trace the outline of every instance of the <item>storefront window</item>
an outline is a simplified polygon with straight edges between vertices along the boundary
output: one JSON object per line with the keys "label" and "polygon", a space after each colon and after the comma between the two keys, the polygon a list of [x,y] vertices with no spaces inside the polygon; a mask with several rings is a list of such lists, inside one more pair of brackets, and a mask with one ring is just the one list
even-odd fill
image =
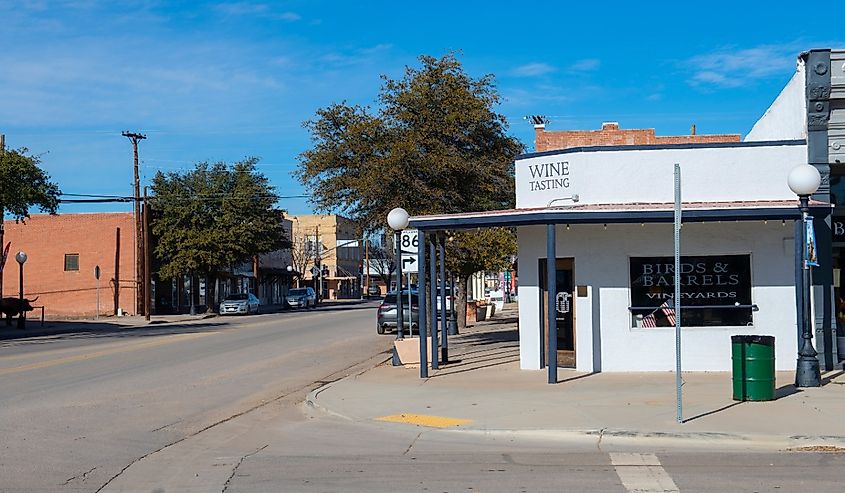
{"label": "storefront window", "polygon": [[[751,275],[750,255],[681,256],[681,325],[688,327],[727,326],[743,326],[752,324]],[[632,327],[669,327],[675,325],[674,302],[674,257],[630,257],[630,280]]]}

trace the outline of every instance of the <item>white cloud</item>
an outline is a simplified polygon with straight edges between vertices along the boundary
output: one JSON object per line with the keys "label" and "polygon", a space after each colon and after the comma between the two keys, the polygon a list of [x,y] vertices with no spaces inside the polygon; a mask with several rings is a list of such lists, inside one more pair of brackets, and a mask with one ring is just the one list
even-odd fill
{"label": "white cloud", "polygon": [[691,85],[702,87],[719,87],[726,88],[748,86],[759,80],[778,75],[787,74],[795,67],[797,56],[808,44],[795,42],[786,44],[764,45],[742,49],[725,48],[715,52],[694,56],[682,64],[692,72],[688,80]]}
{"label": "white cloud", "polygon": [[288,11],[282,12],[276,12],[271,4],[263,3],[241,2],[231,2],[217,5],[217,10],[225,14],[235,16],[254,16],[267,17],[278,20],[293,22],[300,20],[301,16],[297,13]]}
{"label": "white cloud", "polygon": [[511,71],[511,74],[518,77],[533,77],[540,76],[556,71],[555,67],[545,63],[530,63],[528,64],[522,65],[515,68]]}
{"label": "white cloud", "polygon": [[599,68],[602,62],[598,59],[583,59],[577,61],[570,66],[570,70],[575,71],[582,72],[589,71],[593,71]]}

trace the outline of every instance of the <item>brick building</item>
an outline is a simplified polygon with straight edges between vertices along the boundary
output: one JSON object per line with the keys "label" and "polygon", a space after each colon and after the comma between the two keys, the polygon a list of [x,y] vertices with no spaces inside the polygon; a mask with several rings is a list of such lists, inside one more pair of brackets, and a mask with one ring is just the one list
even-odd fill
{"label": "brick building", "polygon": [[54,216],[39,214],[19,223],[9,221],[5,222],[5,241],[12,243],[4,272],[3,296],[17,296],[19,292],[19,268],[13,256],[19,251],[27,253],[28,258],[24,266],[24,296],[29,299],[38,297],[35,305],[44,306],[46,317],[93,317],[97,310],[97,281],[95,277],[95,266],[100,266],[99,295],[99,314],[114,315],[119,308],[128,313],[134,313],[136,292],[134,222],[132,213],[88,213],[82,214],[65,214]]}
{"label": "brick building", "polygon": [[740,142],[740,134],[696,135],[694,125],[689,135],[675,136],[655,136],[655,129],[621,129],[617,122],[604,122],[600,130],[583,130],[545,131],[545,124],[535,124],[535,144],[536,152],[540,152],[579,147],[634,145],[696,144],[727,142]]}
{"label": "brick building", "polygon": [[288,217],[292,222],[293,259],[296,270],[302,273],[302,281],[307,285],[314,285],[314,277],[311,271],[315,264],[318,257],[323,274],[322,279],[322,298],[332,299],[357,298],[361,296],[361,271],[363,260],[363,252],[361,235],[356,224],[350,219],[336,215],[293,215]]}

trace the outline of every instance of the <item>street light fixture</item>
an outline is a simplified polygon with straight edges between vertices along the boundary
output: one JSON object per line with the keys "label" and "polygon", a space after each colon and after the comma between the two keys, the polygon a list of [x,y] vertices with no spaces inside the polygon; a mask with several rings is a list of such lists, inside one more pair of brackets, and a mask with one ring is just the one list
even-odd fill
{"label": "street light fixture", "polygon": [[[409,214],[404,208],[394,208],[389,213],[387,217],[388,224],[395,232],[394,236],[395,240],[395,261],[397,276],[396,308],[397,312],[397,340],[403,340],[403,328],[404,322],[403,318],[402,295],[402,271],[401,258],[400,231],[408,227],[409,221]],[[409,307],[409,317],[411,314],[411,307]],[[409,320],[409,327],[412,325]]]}
{"label": "street light fixture", "polygon": [[18,329],[25,329],[25,315],[26,311],[24,309],[24,277],[23,270],[24,264],[27,260],[27,253],[20,251],[16,254],[15,258],[19,265],[19,284],[20,288],[19,293],[19,307],[20,311],[18,315],[17,326]]}
{"label": "street light fixture", "polygon": [[798,352],[795,387],[817,387],[821,386],[820,371],[817,353],[812,344],[812,333],[810,319],[810,301],[811,275],[809,261],[807,254],[807,223],[813,219],[809,215],[809,198],[818,188],[821,182],[820,172],[813,166],[808,164],[803,164],[791,169],[787,181],[789,187],[798,197],[802,220],[800,226],[800,250],[796,249],[795,255],[800,256],[802,273],[801,314],[801,330],[802,342]]}

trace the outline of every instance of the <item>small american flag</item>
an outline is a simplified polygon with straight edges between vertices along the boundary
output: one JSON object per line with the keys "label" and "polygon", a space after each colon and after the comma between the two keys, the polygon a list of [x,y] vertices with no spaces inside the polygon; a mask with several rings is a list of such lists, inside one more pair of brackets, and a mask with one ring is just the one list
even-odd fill
{"label": "small american flag", "polygon": [[671,326],[676,325],[675,311],[673,307],[673,299],[667,298],[659,307],[647,315],[643,317],[642,324],[645,327],[657,327],[655,316],[655,314],[659,309],[668,320]]}

